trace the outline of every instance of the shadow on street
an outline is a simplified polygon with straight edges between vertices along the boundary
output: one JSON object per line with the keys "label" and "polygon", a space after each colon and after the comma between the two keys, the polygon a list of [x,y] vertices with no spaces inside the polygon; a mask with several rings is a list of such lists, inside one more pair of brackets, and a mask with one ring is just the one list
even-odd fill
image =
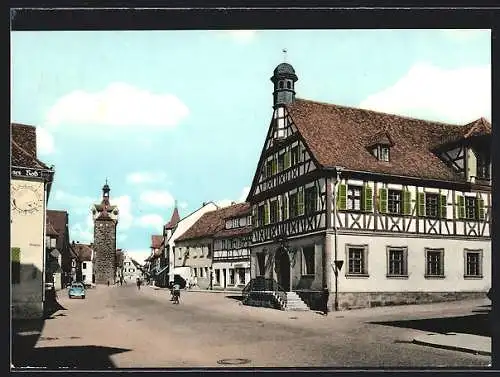
{"label": "shadow on street", "polygon": [[464,316],[431,318],[418,320],[409,320],[378,322],[368,322],[374,324],[389,326],[408,328],[424,331],[444,334],[452,332],[455,333],[462,333],[487,337],[491,337],[490,321],[489,316],[490,310],[490,306],[484,306],[472,311],[477,314]]}
{"label": "shadow on street", "polygon": [[227,297],[225,298],[232,299],[237,301],[241,301],[243,300],[243,296],[241,295],[228,295],[224,297]]}
{"label": "shadow on street", "polygon": [[28,356],[28,360],[26,360],[22,363],[14,363],[16,368],[28,367],[58,368],[85,369],[83,370],[110,368],[117,368],[109,356],[115,354],[130,351],[129,349],[95,346],[62,346],[60,347],[45,347],[32,349]]}

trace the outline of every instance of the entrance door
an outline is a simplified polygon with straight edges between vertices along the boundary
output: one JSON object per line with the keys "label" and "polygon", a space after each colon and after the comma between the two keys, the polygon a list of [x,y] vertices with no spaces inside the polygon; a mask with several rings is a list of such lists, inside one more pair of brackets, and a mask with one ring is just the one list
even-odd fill
{"label": "entrance door", "polygon": [[226,280],[227,280],[226,277],[226,269],[222,269],[223,282],[224,280],[223,285],[224,289],[225,289],[227,285]]}
{"label": "entrance door", "polygon": [[284,249],[280,248],[276,253],[276,259],[275,259],[277,278],[278,283],[286,292],[290,291],[290,262],[288,254]]}

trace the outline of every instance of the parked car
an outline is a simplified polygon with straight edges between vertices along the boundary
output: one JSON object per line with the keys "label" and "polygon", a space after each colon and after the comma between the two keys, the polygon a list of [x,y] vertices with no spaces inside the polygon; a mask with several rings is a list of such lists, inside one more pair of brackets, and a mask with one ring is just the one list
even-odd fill
{"label": "parked car", "polygon": [[70,299],[74,297],[79,297],[83,299],[85,299],[85,288],[83,284],[81,283],[73,283],[70,287],[68,291],[68,295]]}

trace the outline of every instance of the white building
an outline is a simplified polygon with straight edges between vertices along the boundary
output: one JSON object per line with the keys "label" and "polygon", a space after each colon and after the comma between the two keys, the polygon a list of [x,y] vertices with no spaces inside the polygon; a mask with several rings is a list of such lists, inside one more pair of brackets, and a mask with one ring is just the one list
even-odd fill
{"label": "white building", "polygon": [[243,203],[233,206],[235,209],[232,214],[224,219],[225,224],[223,229],[214,234],[213,247],[212,267],[213,271],[213,285],[214,289],[242,289],[250,280],[250,247],[252,231],[251,214],[251,209],[248,203]]}
{"label": "white building", "polygon": [[[76,243],[72,243],[73,250],[77,255],[78,259],[78,263],[80,263],[80,269],[77,268],[78,274],[77,272],[77,281],[80,281],[86,285],[90,285],[95,283],[95,276],[93,267],[94,263],[94,253],[93,244],[83,244],[78,242]],[[78,276],[80,274],[82,275]]]}
{"label": "white building", "polygon": [[491,284],[491,161],[491,124],[482,118],[463,125],[452,125],[295,98],[296,73],[290,64],[282,63],[274,70],[274,111],[265,144],[257,167],[248,199],[252,206],[254,224],[251,250],[252,278],[262,277],[277,283],[274,289],[276,297],[298,295],[311,307],[320,307],[324,287],[330,291],[329,308],[350,308],[483,297]]}
{"label": "white building", "polygon": [[128,253],[125,253],[125,257],[123,263],[123,275],[125,283],[136,282],[137,278],[141,278],[141,280],[143,276],[141,271],[140,271],[132,260]]}

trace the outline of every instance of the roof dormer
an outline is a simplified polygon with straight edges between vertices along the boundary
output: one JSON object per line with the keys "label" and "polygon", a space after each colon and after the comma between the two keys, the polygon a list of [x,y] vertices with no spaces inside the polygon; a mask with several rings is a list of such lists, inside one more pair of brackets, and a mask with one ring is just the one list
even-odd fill
{"label": "roof dormer", "polygon": [[390,162],[390,149],[394,144],[390,135],[386,129],[382,131],[378,132],[372,136],[366,145],[367,148],[374,157],[383,162]]}

